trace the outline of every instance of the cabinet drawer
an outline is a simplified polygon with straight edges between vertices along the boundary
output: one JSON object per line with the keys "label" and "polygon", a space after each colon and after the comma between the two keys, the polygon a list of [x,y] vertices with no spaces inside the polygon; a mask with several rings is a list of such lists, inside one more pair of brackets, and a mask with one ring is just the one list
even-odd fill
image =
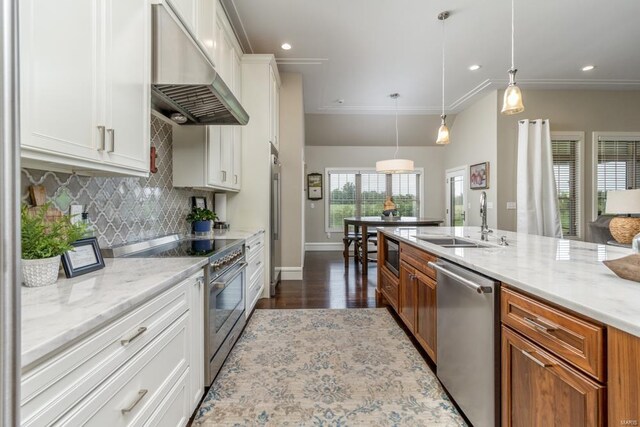
{"label": "cabinet drawer", "polygon": [[553,355],[503,325],[502,330],[502,427],[519,426],[543,427],[550,426],[583,427],[599,427],[605,425],[605,387],[599,384]]}
{"label": "cabinet drawer", "polygon": [[189,415],[192,411],[189,408],[189,400],[187,384],[188,378],[191,373],[191,366],[183,375],[169,392],[165,398],[158,406],[157,410],[144,424],[145,427],[182,427],[186,425],[189,420]]}
{"label": "cabinet drawer", "polygon": [[168,291],[108,326],[97,332],[51,359],[25,372],[22,377],[21,395],[22,425],[31,426],[48,424],[62,415],[70,408],[86,396],[110,375],[118,369],[188,310],[188,283],[192,283],[192,278]]}
{"label": "cabinet drawer", "polygon": [[401,242],[400,247],[401,259],[430,277],[435,280],[436,278],[436,274],[435,270],[428,266],[428,262],[436,262],[437,258],[429,253],[423,251]]}
{"label": "cabinet drawer", "polygon": [[247,259],[247,277],[249,281],[253,280],[259,272],[259,271],[264,269],[264,251],[261,247],[250,259]]}
{"label": "cabinet drawer", "polygon": [[255,278],[250,281],[248,286],[246,298],[246,316],[248,317],[256,304],[258,299],[260,299],[262,293],[264,282],[264,268],[261,268],[256,274]]}
{"label": "cabinet drawer", "polygon": [[505,288],[501,290],[501,318],[502,322],[523,334],[550,351],[561,357],[587,373],[602,381],[605,379],[604,358],[604,328]]}
{"label": "cabinet drawer", "polygon": [[259,251],[264,248],[265,234],[264,232],[259,232],[246,240],[245,248],[246,252],[246,257],[249,262],[253,257],[258,255]]}
{"label": "cabinet drawer", "polygon": [[189,313],[186,313],[166,330],[122,368],[62,419],[57,425],[74,426],[82,425],[103,426],[139,425],[148,420],[166,397],[188,370],[188,356],[189,336],[188,331]]}
{"label": "cabinet drawer", "polygon": [[381,267],[381,276],[380,291],[385,297],[392,307],[397,311],[398,309],[398,299],[399,279],[389,272],[385,267]]}

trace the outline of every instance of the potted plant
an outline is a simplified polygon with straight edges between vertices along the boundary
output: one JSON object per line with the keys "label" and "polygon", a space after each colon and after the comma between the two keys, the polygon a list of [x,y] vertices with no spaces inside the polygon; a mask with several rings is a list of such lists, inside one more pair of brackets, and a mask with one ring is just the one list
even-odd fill
{"label": "potted plant", "polygon": [[22,208],[21,219],[22,265],[23,281],[26,286],[31,287],[47,286],[53,284],[57,281],[61,255],[67,251],[73,249],[72,243],[84,236],[86,224],[79,222],[72,225],[70,216],[66,215],[55,219],[50,219],[46,217],[50,204],[46,204],[39,207],[35,212],[31,212],[25,204]]}
{"label": "potted plant", "polygon": [[210,232],[212,227],[212,223],[217,217],[215,213],[210,210],[203,208],[194,207],[186,218],[187,221],[192,223],[193,231],[197,233],[206,233]]}

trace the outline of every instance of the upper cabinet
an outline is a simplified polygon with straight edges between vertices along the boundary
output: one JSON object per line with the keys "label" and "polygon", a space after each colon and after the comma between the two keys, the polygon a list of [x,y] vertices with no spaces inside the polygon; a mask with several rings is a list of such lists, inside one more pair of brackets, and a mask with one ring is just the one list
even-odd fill
{"label": "upper cabinet", "polygon": [[279,77],[276,73],[275,68],[270,68],[269,80],[270,94],[269,116],[270,118],[270,141],[279,151],[279,90],[280,82]]}
{"label": "upper cabinet", "polygon": [[56,2],[20,1],[21,141],[23,165],[29,167],[60,170],[85,174],[119,174],[148,176],[150,111],[149,107],[151,11],[147,2],[132,2],[124,0],[69,0],[63,8]]}

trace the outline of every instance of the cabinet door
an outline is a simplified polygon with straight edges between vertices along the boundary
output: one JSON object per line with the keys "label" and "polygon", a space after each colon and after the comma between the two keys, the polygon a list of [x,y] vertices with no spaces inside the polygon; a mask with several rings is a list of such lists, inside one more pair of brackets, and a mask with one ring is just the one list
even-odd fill
{"label": "cabinet door", "polygon": [[278,125],[278,102],[279,104],[278,95],[278,87],[276,78],[274,70],[270,67],[270,109],[269,113],[270,125],[270,134],[269,139],[272,144],[278,149],[277,131]]}
{"label": "cabinet door", "polygon": [[215,65],[216,57],[215,59],[216,35],[217,28],[216,25],[216,12],[217,0],[198,0],[197,5],[197,35],[209,58]]}
{"label": "cabinet door", "polygon": [[106,95],[106,144],[104,161],[122,167],[148,172],[149,165],[150,127],[149,91],[150,85],[150,55],[151,11],[146,2],[121,0],[107,0],[106,62],[105,67],[107,76]]}
{"label": "cabinet door", "polygon": [[207,166],[207,184],[211,186],[223,186],[222,173],[222,164],[221,160],[222,158],[221,154],[222,150],[221,131],[222,126],[207,126],[207,155],[208,159]]}
{"label": "cabinet door", "polygon": [[222,185],[225,187],[231,187],[234,181],[233,172],[234,131],[232,126],[221,126],[221,167]]}
{"label": "cabinet door", "polygon": [[232,45],[228,35],[222,22],[222,18],[219,18],[216,23],[217,27],[217,38],[216,42],[217,44],[216,51],[217,55],[216,62],[216,70],[220,75],[225,83],[231,88],[232,81]]}
{"label": "cabinet door", "polygon": [[232,185],[234,189],[240,190],[242,185],[242,128],[239,126],[235,126],[233,129],[234,134],[233,153],[233,178]]}
{"label": "cabinet door", "polygon": [[178,14],[182,21],[193,34],[197,34],[197,30],[196,26],[197,22],[196,13],[196,2],[193,0],[167,0]]}
{"label": "cabinet door", "polygon": [[502,425],[508,427],[544,427],[548,426],[579,427],[594,427],[604,425],[603,406],[605,388],[504,326],[502,326]]}
{"label": "cabinet door", "polygon": [[190,341],[191,347],[189,355],[190,359],[189,364],[189,397],[190,399],[188,412],[191,413],[197,409],[204,390],[204,316],[203,312],[204,308],[203,304],[204,292],[204,278],[201,272],[195,276],[189,279],[190,293],[189,307],[190,315]]}
{"label": "cabinet door", "polygon": [[21,107],[21,142],[23,150],[23,157],[36,159],[48,155],[70,159],[79,159],[99,162],[101,158],[102,133],[97,126],[104,125],[104,107],[98,101],[103,97],[104,83],[102,45],[103,14],[99,1],[65,0],[59,2],[24,0],[19,2],[20,27]]}
{"label": "cabinet door", "polygon": [[414,269],[405,263],[401,263],[400,272],[399,307],[398,313],[408,328],[413,332],[415,328],[416,306],[416,278]]}
{"label": "cabinet door", "polygon": [[416,276],[417,298],[417,307],[415,333],[415,337],[434,362],[436,362],[436,333],[437,329],[436,294],[436,283],[433,279],[417,271]]}

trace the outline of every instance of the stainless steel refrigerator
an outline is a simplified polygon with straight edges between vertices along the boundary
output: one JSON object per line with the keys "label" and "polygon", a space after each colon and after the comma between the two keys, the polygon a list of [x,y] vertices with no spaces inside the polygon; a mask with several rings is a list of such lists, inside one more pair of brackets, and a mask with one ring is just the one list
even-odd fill
{"label": "stainless steel refrigerator", "polygon": [[277,286],[280,280],[281,264],[281,164],[278,157],[278,150],[271,144],[271,193],[270,198],[271,202],[270,215],[270,226],[271,230],[270,237],[270,296],[273,297]]}

